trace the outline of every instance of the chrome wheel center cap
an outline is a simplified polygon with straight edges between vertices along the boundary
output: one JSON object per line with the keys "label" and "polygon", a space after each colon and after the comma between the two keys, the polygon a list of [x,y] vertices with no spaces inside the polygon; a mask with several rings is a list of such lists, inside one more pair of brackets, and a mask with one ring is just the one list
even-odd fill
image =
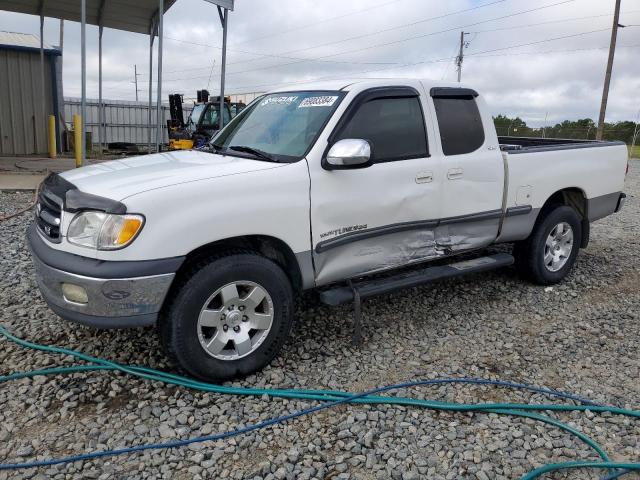
{"label": "chrome wheel center cap", "polygon": [[240,324],[242,319],[242,315],[240,311],[236,310],[232,310],[227,316],[227,322],[232,326],[236,326]]}

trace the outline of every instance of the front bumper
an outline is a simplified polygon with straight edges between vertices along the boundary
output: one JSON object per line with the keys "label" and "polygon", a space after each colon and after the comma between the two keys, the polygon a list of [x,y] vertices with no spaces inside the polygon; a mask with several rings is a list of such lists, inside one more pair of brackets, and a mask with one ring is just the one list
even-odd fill
{"label": "front bumper", "polygon": [[[26,231],[35,266],[37,283],[44,298],[53,311],[64,319],[99,328],[124,328],[145,326],[154,324],[177,270],[183,261],[183,257],[150,261],[107,262],[88,258],[49,248],[33,225]],[[67,299],[63,293],[62,287],[63,283],[71,284],[83,288],[87,297],[87,303],[78,303]]]}

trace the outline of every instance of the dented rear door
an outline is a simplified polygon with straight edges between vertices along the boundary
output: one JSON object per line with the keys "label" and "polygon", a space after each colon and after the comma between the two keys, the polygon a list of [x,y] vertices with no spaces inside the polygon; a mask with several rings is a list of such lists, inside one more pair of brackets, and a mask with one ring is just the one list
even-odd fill
{"label": "dented rear door", "polygon": [[441,191],[442,215],[436,230],[436,240],[440,248],[449,254],[481,248],[490,244],[496,239],[503,212],[502,207],[505,184],[504,164],[492,119],[481,97],[472,88],[436,87],[430,89],[431,104],[436,120],[435,127],[438,132],[438,145],[434,145],[433,154],[441,156],[444,172]]}

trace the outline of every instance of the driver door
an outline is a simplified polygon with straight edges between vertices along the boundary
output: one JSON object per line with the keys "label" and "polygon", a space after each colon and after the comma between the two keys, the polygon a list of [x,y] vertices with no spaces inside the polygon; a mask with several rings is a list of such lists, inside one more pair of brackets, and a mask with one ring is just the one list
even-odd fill
{"label": "driver door", "polygon": [[368,140],[371,150],[370,162],[364,166],[358,165],[334,170],[324,161],[310,162],[312,239],[316,284],[321,285],[438,256],[439,252],[434,237],[434,231],[440,214],[441,160],[429,156],[428,145],[432,132],[427,130],[425,114],[429,111],[422,103],[420,84],[413,86],[369,88],[354,96],[329,138],[328,149],[339,140],[351,138]]}

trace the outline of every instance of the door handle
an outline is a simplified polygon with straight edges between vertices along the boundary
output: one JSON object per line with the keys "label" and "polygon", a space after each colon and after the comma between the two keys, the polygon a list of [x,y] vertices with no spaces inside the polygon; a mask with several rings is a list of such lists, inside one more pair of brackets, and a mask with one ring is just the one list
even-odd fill
{"label": "door handle", "polygon": [[453,168],[448,170],[447,175],[447,179],[452,180],[459,179],[463,177],[463,169],[461,168]]}
{"label": "door handle", "polygon": [[425,172],[418,172],[415,178],[415,182],[418,184],[427,183],[431,183],[433,180],[433,174],[430,170]]}

